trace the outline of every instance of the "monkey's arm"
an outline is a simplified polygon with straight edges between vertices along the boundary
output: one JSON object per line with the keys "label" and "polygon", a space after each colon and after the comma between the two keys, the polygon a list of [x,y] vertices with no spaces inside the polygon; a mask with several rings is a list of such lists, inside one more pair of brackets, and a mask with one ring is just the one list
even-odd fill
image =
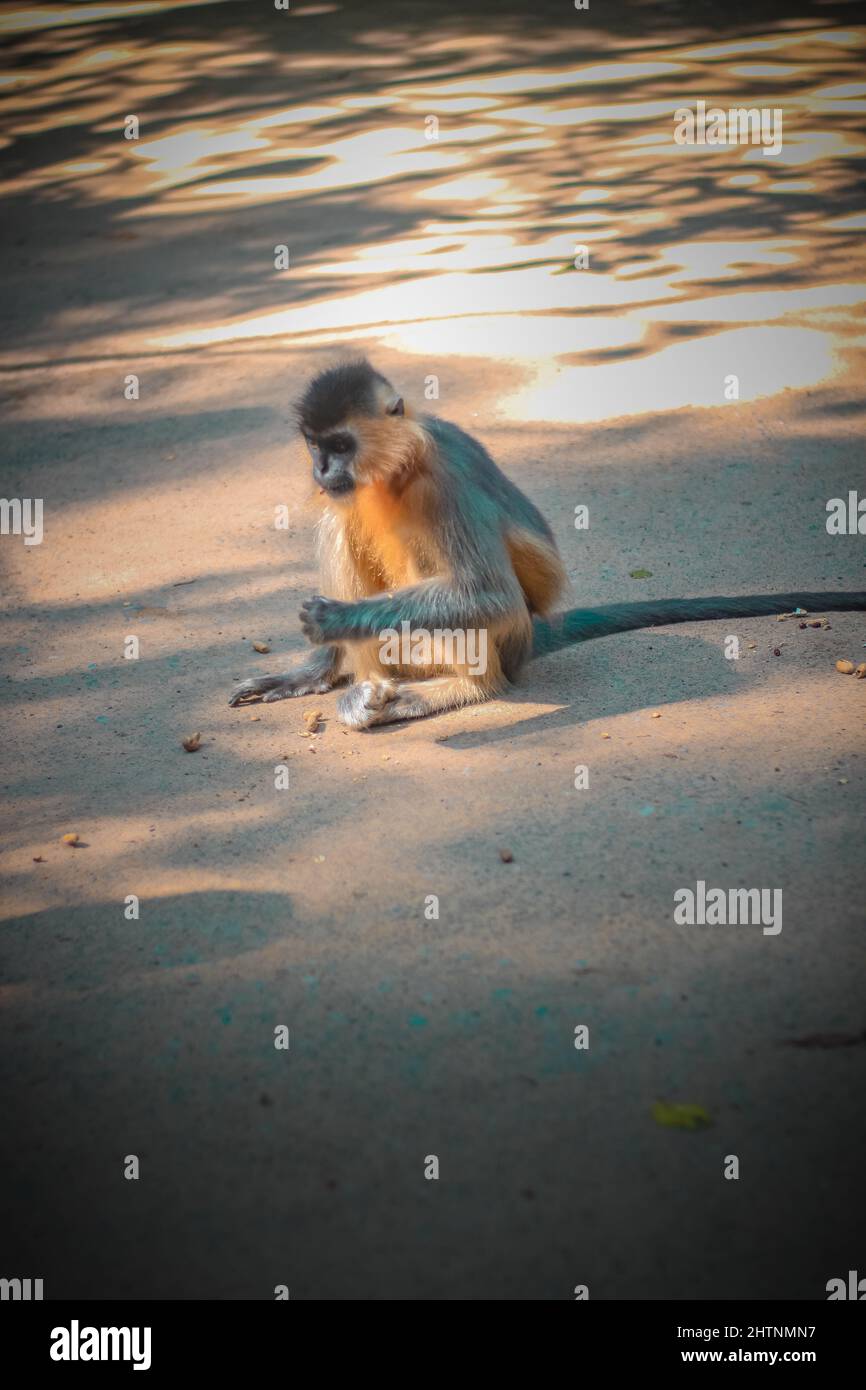
{"label": "monkey's arm", "polygon": [[542,656],[590,639],[626,631],[685,622],[743,618],[788,613],[800,608],[810,612],[831,611],[866,611],[866,592],[795,592],[780,595],[718,596],[695,599],[658,600],[603,606],[592,609],[573,609],[546,620],[534,619],[532,658]]}
{"label": "monkey's arm", "polygon": [[397,591],[392,595],[377,596],[350,603],[317,596],[305,602],[300,609],[301,626],[306,637],[314,644],[375,638],[385,629],[399,628],[404,621],[413,629],[454,629],[483,628],[512,612],[522,604],[522,593],[512,576],[511,582],[504,578],[502,584],[479,587],[468,580],[431,580]]}
{"label": "monkey's arm", "polygon": [[516,612],[526,612],[523,594],[508,553],[497,510],[489,499],[479,498],[473,515],[461,511],[433,513],[429,519],[432,548],[440,554],[442,572],[417,584],[386,594],[374,595],[349,602],[317,596],[302,605],[300,615],[303,632],[313,644],[374,639],[385,629],[398,628],[407,621],[412,629],[455,629],[482,628]]}

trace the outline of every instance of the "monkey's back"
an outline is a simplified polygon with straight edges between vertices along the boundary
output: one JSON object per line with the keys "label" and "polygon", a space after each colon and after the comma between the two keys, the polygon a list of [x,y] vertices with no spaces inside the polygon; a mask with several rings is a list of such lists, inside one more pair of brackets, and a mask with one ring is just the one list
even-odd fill
{"label": "monkey's back", "polygon": [[436,447],[438,464],[445,474],[445,493],[456,510],[467,513],[460,518],[473,532],[495,531],[501,536],[530,614],[544,614],[548,612],[565,585],[565,574],[551,530],[541,512],[499,468],[480,442],[453,423],[425,415],[420,422]]}
{"label": "monkey's back", "polygon": [[472,498],[474,489],[480,489],[486,500],[492,503],[496,513],[514,526],[535,533],[555,547],[553,535],[543,515],[524,493],[502,472],[481,443],[454,423],[431,416],[422,416],[420,422],[436,445],[441,466],[455,475],[452,496]]}

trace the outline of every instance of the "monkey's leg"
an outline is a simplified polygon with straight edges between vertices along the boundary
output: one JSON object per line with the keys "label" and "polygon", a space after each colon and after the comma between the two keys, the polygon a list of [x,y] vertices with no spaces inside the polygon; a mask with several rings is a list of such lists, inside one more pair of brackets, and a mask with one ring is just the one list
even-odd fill
{"label": "monkey's leg", "polygon": [[382,644],[375,642],[354,642],[345,644],[342,670],[352,673],[355,684],[369,680],[376,684],[390,680],[394,682],[397,678],[397,673],[381,663],[379,652]]}
{"label": "monkey's leg", "polygon": [[277,675],[254,678],[244,681],[235,688],[229,700],[230,706],[236,706],[242,702],[259,699],[263,702],[270,702],[298,696],[325,693],[344,683],[346,677],[339,675],[344,650],[340,645],[330,645],[317,648],[297,669]]}
{"label": "monkey's leg", "polygon": [[338,716],[343,723],[353,728],[366,728],[392,722],[424,717],[473,703],[483,702],[496,693],[491,683],[466,676],[453,675],[405,682],[367,680],[351,686],[338,700]]}

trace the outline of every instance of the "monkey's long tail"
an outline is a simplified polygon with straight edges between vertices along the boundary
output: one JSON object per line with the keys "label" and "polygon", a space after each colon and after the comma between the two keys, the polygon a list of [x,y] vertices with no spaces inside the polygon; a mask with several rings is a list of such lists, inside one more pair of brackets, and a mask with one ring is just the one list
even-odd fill
{"label": "monkey's long tail", "polygon": [[793,612],[797,607],[811,613],[826,611],[866,611],[866,591],[848,593],[832,592],[798,592],[775,595],[719,596],[691,599],[655,600],[609,605],[588,609],[578,608],[554,615],[550,620],[534,618],[532,658],[543,656],[584,641],[626,631],[686,622],[753,617]]}

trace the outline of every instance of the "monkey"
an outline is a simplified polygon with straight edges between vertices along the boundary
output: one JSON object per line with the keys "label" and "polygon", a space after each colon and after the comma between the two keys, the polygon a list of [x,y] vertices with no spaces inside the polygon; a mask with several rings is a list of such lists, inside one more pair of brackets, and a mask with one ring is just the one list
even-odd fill
{"label": "monkey", "polygon": [[[324,370],[312,379],[295,408],[297,424],[308,449],[321,508],[317,544],[322,592],[301,605],[301,628],[314,650],[294,671],[242,681],[231,694],[229,705],[322,693],[349,684],[338,699],[338,718],[349,727],[360,729],[417,718],[487,700],[515,683],[527,661],[595,637],[669,623],[785,613],[795,610],[866,610],[866,593],[797,593],[640,602],[552,613],[567,578],[551,529],[539,510],[498,467],[480,442],[456,425],[431,415],[416,416],[385,377],[363,357]],[[398,657],[387,654],[384,638],[399,628],[405,634],[441,634],[447,646],[404,645]],[[470,662],[458,638],[468,633],[481,634],[485,660]]]}
{"label": "monkey", "polygon": [[[257,697],[269,701],[330,690],[352,672],[355,681],[338,702],[339,719],[356,729],[413,718],[487,699],[517,677],[532,648],[532,616],[548,614],[566,579],[551,530],[534,504],[500,471],[481,444],[456,426],[431,416],[415,417],[389,382],[363,359],[328,369],[312,380],[297,407],[298,424],[309,450],[323,508],[317,534],[323,594],[306,601],[301,610],[301,629],[315,648],[312,658],[292,673],[243,682],[233,693],[230,704]],[[381,633],[406,625],[430,633],[483,632],[487,643],[484,670],[471,669],[468,661],[383,663]]]}

